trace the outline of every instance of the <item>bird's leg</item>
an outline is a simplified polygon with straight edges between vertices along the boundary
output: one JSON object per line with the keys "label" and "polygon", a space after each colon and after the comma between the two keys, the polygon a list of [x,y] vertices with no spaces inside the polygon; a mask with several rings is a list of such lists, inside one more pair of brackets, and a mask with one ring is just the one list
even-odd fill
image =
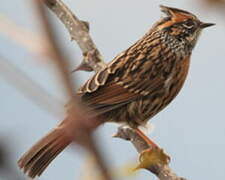
{"label": "bird's leg", "polygon": [[149,148],[150,149],[155,148],[159,148],[157,144],[155,143],[144,134],[139,128],[135,128],[135,130],[136,134],[142,138],[145,142],[146,143],[148,144]]}
{"label": "bird's leg", "polygon": [[140,129],[136,128],[135,129],[135,133],[147,144],[146,149],[144,149],[140,152],[139,161],[140,163],[136,169],[144,168],[146,169],[150,169],[154,168],[155,165],[160,164],[164,165],[169,163],[170,159],[170,157],[155,143],[144,134]]}
{"label": "bird's leg", "polygon": [[139,160],[142,161],[140,160],[144,158],[141,158],[145,156],[145,154],[149,154],[150,153],[155,149],[160,149],[158,145],[143,133],[139,128],[135,128],[135,131],[138,136],[146,143],[148,148],[145,149],[140,152]]}
{"label": "bird's leg", "polygon": [[115,137],[130,141],[135,147],[140,154],[139,159],[140,162],[136,169],[144,168],[153,170],[151,169],[157,165],[165,165],[169,163],[170,159],[170,157],[157,145],[144,134],[141,130],[137,128],[127,127],[121,126],[120,128],[119,126],[117,133],[112,137]]}

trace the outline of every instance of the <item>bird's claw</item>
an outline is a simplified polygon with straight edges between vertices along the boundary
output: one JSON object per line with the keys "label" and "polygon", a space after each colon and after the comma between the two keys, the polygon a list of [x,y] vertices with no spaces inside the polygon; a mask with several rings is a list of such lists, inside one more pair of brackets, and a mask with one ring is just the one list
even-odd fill
{"label": "bird's claw", "polygon": [[139,164],[135,169],[135,170],[140,169],[147,169],[153,167],[151,166],[160,165],[165,165],[169,164],[170,160],[169,154],[168,156],[162,149],[161,149],[157,147],[155,147],[147,149],[140,153],[139,160],[140,163]]}

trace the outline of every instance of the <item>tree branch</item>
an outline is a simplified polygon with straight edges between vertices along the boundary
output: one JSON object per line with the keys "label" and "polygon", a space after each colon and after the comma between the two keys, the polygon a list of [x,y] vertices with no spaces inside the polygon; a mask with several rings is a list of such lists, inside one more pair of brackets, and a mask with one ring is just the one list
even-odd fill
{"label": "tree branch", "polygon": [[78,44],[83,53],[84,57],[83,61],[79,67],[75,69],[75,71],[79,70],[90,71],[94,70],[96,72],[105,67],[105,64],[101,55],[99,51],[96,47],[94,43],[89,34],[89,26],[87,22],[81,21],[77,18],[73,12],[60,0],[43,0],[44,2],[50,10],[52,10],[65,26],[70,34],[72,40],[75,40]]}
{"label": "tree branch", "polygon": [[[136,150],[137,150],[139,154],[145,151],[146,150],[151,149],[152,147],[145,138],[144,138],[138,134],[135,130],[128,127],[120,127],[119,126],[118,131],[115,136],[115,137],[130,141],[134,146]],[[175,174],[169,166],[168,164],[155,164],[145,168],[146,169],[151,172],[158,177],[159,180],[186,180],[185,178],[179,177]]]}

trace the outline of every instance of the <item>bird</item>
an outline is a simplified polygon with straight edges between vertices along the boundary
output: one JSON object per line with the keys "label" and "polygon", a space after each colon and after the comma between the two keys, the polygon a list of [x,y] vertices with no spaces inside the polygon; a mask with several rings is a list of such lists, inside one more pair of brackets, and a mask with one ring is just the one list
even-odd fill
{"label": "bird", "polygon": [[[122,52],[117,56],[102,69],[96,73],[78,90],[77,94],[82,102],[95,112],[95,117],[100,117],[105,122],[110,122],[123,123],[134,129],[143,126],[155,115],[165,108],[177,95],[183,86],[189,70],[190,60],[193,50],[203,29],[215,25],[212,23],[205,23],[199,20],[197,16],[185,10],[161,5],[160,7],[165,16],[161,17],[150,29],[143,37],[126,50]],[[72,142],[65,134],[65,123],[69,118],[65,118],[60,124],[41,139],[28,151],[22,156],[18,162],[19,167],[30,177],[34,178],[41,175],[54,158]]]}

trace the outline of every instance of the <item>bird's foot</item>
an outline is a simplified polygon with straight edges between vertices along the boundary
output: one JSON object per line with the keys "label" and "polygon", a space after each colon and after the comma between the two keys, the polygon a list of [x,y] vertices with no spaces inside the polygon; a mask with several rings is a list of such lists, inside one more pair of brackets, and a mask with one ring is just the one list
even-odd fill
{"label": "bird's foot", "polygon": [[140,153],[139,160],[139,164],[135,169],[135,170],[140,169],[150,169],[155,166],[158,165],[165,165],[169,164],[170,160],[170,158],[161,148],[157,147],[153,147],[145,150]]}
{"label": "bird's foot", "polygon": [[155,143],[144,134],[141,130],[137,128],[133,128],[127,127],[128,128],[120,127],[114,137],[121,138],[125,140],[128,140],[133,143],[133,144],[137,150],[140,154],[139,159],[139,164],[135,170],[142,168],[149,169],[153,172],[156,166],[161,166],[169,164],[170,160],[170,157]]}
{"label": "bird's foot", "polygon": [[139,164],[136,169],[144,168],[147,169],[152,167],[156,165],[167,165],[170,161],[170,157],[155,143],[144,134],[141,130],[137,128],[135,131],[144,141],[144,142],[148,144],[148,148],[140,152],[139,160]]}

